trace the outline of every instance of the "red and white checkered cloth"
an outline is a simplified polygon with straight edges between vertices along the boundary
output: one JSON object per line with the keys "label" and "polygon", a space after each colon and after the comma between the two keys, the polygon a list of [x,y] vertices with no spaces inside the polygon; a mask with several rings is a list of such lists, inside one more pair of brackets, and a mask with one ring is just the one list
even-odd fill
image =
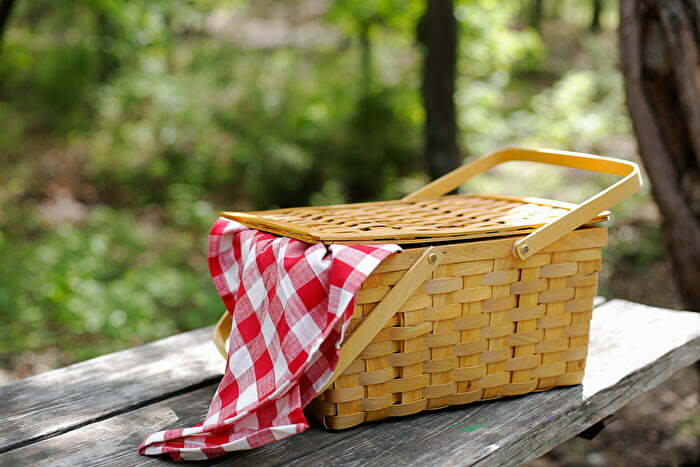
{"label": "red and white checkered cloth", "polygon": [[228,359],[224,375],[203,422],[190,428],[167,430],[150,435],[140,446],[139,453],[146,455],[168,454],[175,460],[199,460],[211,458],[233,451],[255,448],[304,431],[309,427],[302,410],[330,379],[338,362],[340,345],[353,310],[355,294],[366,277],[389,255],[400,250],[398,245],[351,246],[311,244],[250,229],[234,221],[218,218],[209,235],[209,267],[216,287],[233,319]]}

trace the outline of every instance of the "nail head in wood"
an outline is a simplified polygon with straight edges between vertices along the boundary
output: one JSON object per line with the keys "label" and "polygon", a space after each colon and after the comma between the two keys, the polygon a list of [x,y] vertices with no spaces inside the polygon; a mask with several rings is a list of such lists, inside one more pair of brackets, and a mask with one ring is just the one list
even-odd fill
{"label": "nail head in wood", "polygon": [[523,254],[527,254],[529,251],[529,246],[527,245],[523,245],[521,248],[521,250]]}
{"label": "nail head in wood", "polygon": [[432,264],[434,264],[437,260],[437,255],[434,253],[433,253],[428,256],[428,262]]}

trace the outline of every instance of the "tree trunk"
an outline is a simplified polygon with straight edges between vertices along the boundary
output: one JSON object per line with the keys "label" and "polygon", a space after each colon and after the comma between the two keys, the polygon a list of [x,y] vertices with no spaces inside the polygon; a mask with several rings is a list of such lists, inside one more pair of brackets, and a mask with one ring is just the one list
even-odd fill
{"label": "tree trunk", "polygon": [[590,30],[593,32],[598,32],[600,29],[600,18],[602,11],[602,6],[603,8],[602,1],[604,0],[593,0],[592,9],[592,14],[590,26]]}
{"label": "tree trunk", "polygon": [[429,0],[418,27],[418,39],[424,48],[424,55],[422,79],[422,97],[426,115],[424,131],[425,141],[425,156],[429,174],[432,178],[436,178],[457,167],[461,162],[457,141],[457,126],[454,99],[457,50],[457,26],[453,11],[453,0]]}
{"label": "tree trunk", "polygon": [[118,61],[112,49],[111,43],[114,39],[113,37],[116,33],[116,28],[112,19],[103,9],[99,9],[96,13],[96,22],[97,36],[96,41],[99,55],[98,70],[98,78],[101,83],[106,82],[114,71],[116,71],[119,65]]}
{"label": "tree trunk", "polygon": [[688,307],[700,312],[700,57],[700,2],[686,0],[622,0],[620,6],[620,27],[619,36],[621,65],[626,84],[627,102],[638,143],[640,155],[652,184],[652,192],[663,218],[663,230],[667,249],[672,259],[676,278]]}
{"label": "tree trunk", "polygon": [[15,3],[15,0],[0,0],[0,45],[1,45],[5,30],[13,7]]}
{"label": "tree trunk", "polygon": [[541,23],[543,15],[543,0],[533,0],[530,9],[530,23],[532,27],[538,31],[540,30]]}
{"label": "tree trunk", "polygon": [[362,84],[362,89],[363,95],[368,95],[370,91],[373,77],[371,37],[370,35],[371,27],[371,21],[363,18],[359,23],[359,38],[361,55],[360,53],[360,64]]}

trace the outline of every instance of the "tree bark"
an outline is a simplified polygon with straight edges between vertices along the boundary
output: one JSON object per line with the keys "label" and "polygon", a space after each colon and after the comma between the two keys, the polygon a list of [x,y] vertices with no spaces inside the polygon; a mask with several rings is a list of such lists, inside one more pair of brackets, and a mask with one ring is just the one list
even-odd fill
{"label": "tree bark", "polygon": [[627,101],[639,147],[639,153],[652,184],[652,192],[663,218],[663,230],[666,246],[673,262],[675,275],[684,299],[691,310],[700,311],[700,23],[700,2],[688,0],[622,0],[620,4],[620,26],[619,35],[621,67],[625,78]]}
{"label": "tree bark", "polygon": [[111,43],[116,32],[116,28],[112,20],[104,9],[99,9],[96,13],[96,17],[97,35],[96,39],[99,57],[98,70],[98,80],[103,83],[107,81],[111,75],[118,68],[119,64],[112,50]]}
{"label": "tree bark", "polygon": [[3,36],[14,5],[16,0],[1,0],[0,3],[0,46],[2,43]]}
{"label": "tree bark", "polygon": [[362,84],[362,89],[363,95],[368,95],[371,88],[373,76],[372,58],[371,27],[371,21],[363,18],[359,23],[359,39],[361,55],[360,56],[360,64]]}
{"label": "tree bark", "polygon": [[540,30],[542,18],[543,18],[543,8],[544,10],[543,0],[533,0],[530,9],[530,23],[532,27],[538,31]]}
{"label": "tree bark", "polygon": [[425,12],[418,25],[418,39],[424,49],[424,55],[421,92],[426,115],[424,131],[425,141],[424,152],[429,175],[434,179],[457,167],[461,162],[458,149],[456,116],[454,99],[457,51],[457,24],[454,16],[452,0],[428,0]]}
{"label": "tree bark", "polygon": [[602,11],[602,6],[603,8],[602,1],[604,0],[593,0],[592,9],[592,14],[590,26],[590,30],[593,32],[598,32],[600,29],[600,18]]}

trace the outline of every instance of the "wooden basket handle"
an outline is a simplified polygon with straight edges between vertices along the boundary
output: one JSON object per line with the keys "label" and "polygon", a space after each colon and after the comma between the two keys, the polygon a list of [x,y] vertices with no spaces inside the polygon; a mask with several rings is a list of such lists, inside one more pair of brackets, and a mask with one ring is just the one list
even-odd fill
{"label": "wooden basket handle", "polygon": [[224,312],[215,326],[212,339],[217,349],[225,360],[228,356],[226,346],[226,341],[230,334],[232,323],[232,315],[227,311]]}
{"label": "wooden basket handle", "polygon": [[490,154],[458,168],[402,199],[408,201],[438,197],[460,186],[473,177],[486,171],[499,164],[510,161],[529,161],[616,175],[623,178],[611,186],[586,200],[559,218],[540,227],[514,244],[514,255],[523,260],[528,258],[575,229],[585,224],[602,212],[629,197],[643,185],[638,165],[629,161],[580,153],[541,149],[533,150],[517,148],[509,148]]}

